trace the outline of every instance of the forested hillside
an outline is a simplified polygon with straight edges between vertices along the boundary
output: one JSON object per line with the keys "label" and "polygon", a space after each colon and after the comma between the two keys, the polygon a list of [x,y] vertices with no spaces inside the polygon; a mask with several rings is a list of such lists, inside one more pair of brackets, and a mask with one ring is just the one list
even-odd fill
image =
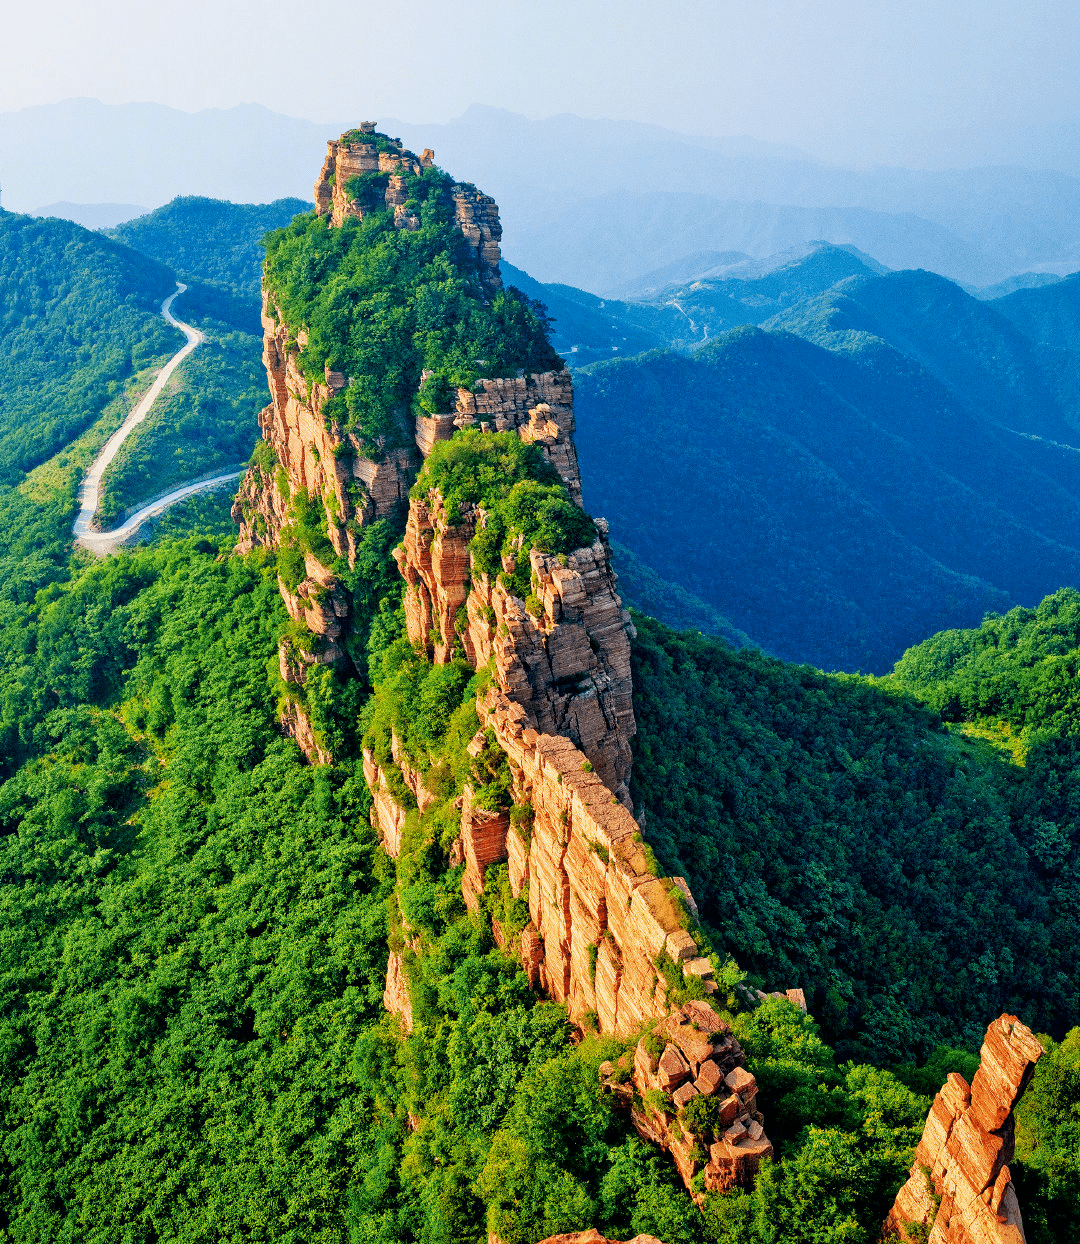
{"label": "forested hillside", "polygon": [[[1080,858],[1074,798],[1076,756],[1062,738],[1075,727],[1043,711],[1054,740],[1030,755],[1025,768],[980,738],[945,731],[937,714],[891,686],[849,676],[829,677],[699,635],[677,635],[642,617],[635,649],[636,789],[647,810],[646,831],[666,870],[686,875],[720,941],[742,966],[771,981],[805,987],[812,1011],[840,1052],[887,1062],[921,1061],[935,1044],[978,1045],[990,995],[996,1008],[1027,1016],[1037,1029],[1061,1033],[1080,1017],[1075,941]],[[949,669],[957,665],[945,635],[927,643]],[[917,649],[898,666],[897,683],[912,687],[909,670],[923,650]],[[1080,597],[1069,593],[1075,615]]]}
{"label": "forested hillside", "polygon": [[[260,359],[261,338],[232,328],[208,316],[191,316],[208,338],[183,365],[167,392],[155,404],[150,416],[132,433],[105,474],[99,517],[105,531],[119,522],[126,511],[185,482],[244,464],[258,436],[257,414],[265,402],[265,378]],[[186,294],[175,304],[179,315],[186,316]]]}
{"label": "forested hillside", "polygon": [[0,211],[0,477],[9,483],[48,458],[92,425],[135,373],[161,362],[182,344],[182,337],[160,318],[160,303],[175,287],[175,278],[167,267],[70,222],[21,216]]}
{"label": "forested hillside", "polygon": [[263,253],[260,244],[267,232],[281,227],[298,214],[307,211],[311,204],[299,199],[287,198],[264,204],[240,204],[195,196],[180,197],[152,212],[125,223],[110,231],[110,235],[128,246],[169,265],[183,282],[207,284],[248,301],[258,300]]}
{"label": "forested hillside", "polygon": [[[928,1103],[883,1069],[843,1066],[787,1002],[734,1017],[784,1161],[747,1196],[711,1199],[703,1218],[660,1160],[593,1091],[597,1063],[618,1048],[594,1038],[574,1050],[559,1009],[536,1001],[518,966],[500,954],[461,905],[459,871],[427,856],[416,878],[414,917],[428,942],[429,1000],[411,1039],[398,1040],[380,1002],[387,936],[387,864],[367,824],[368,794],[355,760],[312,769],[276,729],[271,675],[283,616],[272,561],[217,557],[219,545],[191,541],[90,566],[22,605],[7,575],[3,668],[7,781],[0,789],[0,902],[5,918],[2,1212],[25,1240],[78,1238],[89,1215],[98,1239],[477,1240],[497,1221],[505,1241],[532,1244],[545,1233],[597,1224],[619,1238],[650,1230],[671,1244],[799,1239],[807,1229],[870,1242],[906,1165]],[[1009,788],[1010,763],[945,734],[932,713],[858,679],[830,680],[692,636],[679,637],[645,621],[636,653],[641,734],[636,771],[657,852],[671,848],[671,825],[701,826],[715,797],[717,833],[674,842],[697,884],[714,874],[722,888],[707,890],[709,924],[755,968],[802,981],[847,1049],[874,1047],[876,1059],[914,1064],[938,1042],[977,1034],[973,996],[986,1014],[1012,1002],[1060,1027],[1071,1022],[1060,976],[1030,977],[1033,963],[1063,952],[1054,923],[1033,936],[1042,866],[1006,890],[969,970],[966,997],[908,974],[934,877],[993,856],[983,835],[1029,795]],[[1048,1223],[1075,1212],[1067,1170],[1033,1139],[1062,1123],[1058,1083],[1075,1057],[1067,1045],[1025,1117],[1030,1155],[1021,1167]],[[964,957],[972,935],[985,898],[952,895],[934,953]],[[849,829],[833,846],[810,828],[822,804],[794,813],[821,782],[830,826],[847,816]],[[872,818],[901,788],[913,794],[905,820],[886,841]],[[387,592],[382,571],[353,583],[358,598]],[[785,756],[784,769],[764,785],[754,757]],[[770,836],[768,851],[735,831],[735,815]],[[899,1069],[919,1092],[935,1088],[935,1074]],[[972,796],[983,810],[975,821],[954,819]],[[943,815],[921,807],[919,793],[945,799]],[[1035,935],[1037,957],[1008,962]],[[858,916],[868,921],[862,941],[847,949]]]}
{"label": "forested hillside", "polygon": [[106,529],[121,519],[128,510],[184,482],[241,465],[247,458],[258,434],[257,413],[266,401],[259,319],[259,292],[263,257],[262,240],[267,232],[283,225],[308,206],[302,200],[286,199],[263,205],[237,204],[188,196],[110,231],[111,235],[136,250],[168,264],[190,287],[177,303],[177,313],[206,332],[208,341],[188,360],[148,418],[126,442],[105,477],[100,519]]}

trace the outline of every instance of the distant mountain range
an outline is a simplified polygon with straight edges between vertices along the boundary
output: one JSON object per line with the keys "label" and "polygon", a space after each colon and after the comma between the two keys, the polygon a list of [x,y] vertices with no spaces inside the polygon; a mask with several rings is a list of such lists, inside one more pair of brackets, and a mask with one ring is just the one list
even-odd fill
{"label": "distant mountain range", "polygon": [[[663,580],[674,583],[775,654],[827,667],[883,672],[919,637],[945,627],[976,624],[986,611],[1033,603],[1058,586],[1080,584],[1080,275],[982,301],[935,274],[917,271],[885,272],[850,250],[820,245],[769,265],[743,265],[748,274],[669,286],[650,303],[604,301],[560,286],[541,287],[555,320],[555,341],[569,359],[608,358],[576,373],[578,444],[588,507],[610,519],[612,535]],[[655,348],[636,357],[624,357],[647,332]]]}
{"label": "distant mountain range", "polygon": [[[565,282],[601,295],[617,295],[660,265],[677,264],[702,251],[739,251],[757,259],[814,239],[853,245],[891,267],[923,267],[980,287],[1032,270],[1063,273],[1080,266],[1080,180],[1064,172],[1005,166],[933,172],[901,169],[850,170],[823,164],[790,147],[747,139],[720,139],[678,134],[654,126],[560,116],[534,121],[496,109],[475,106],[449,124],[381,122],[417,150],[434,146],[439,163],[455,176],[482,184],[500,203],[505,228],[504,253],[509,261],[547,282]],[[142,203],[155,207],[183,193],[252,202],[307,196],[325,141],[361,118],[319,123],[281,116],[257,105],[187,114],[155,104],[108,105],[76,100],[0,115],[0,173],[7,207],[63,215],[89,224],[94,207]],[[58,133],[66,135],[64,161],[39,158]]]}

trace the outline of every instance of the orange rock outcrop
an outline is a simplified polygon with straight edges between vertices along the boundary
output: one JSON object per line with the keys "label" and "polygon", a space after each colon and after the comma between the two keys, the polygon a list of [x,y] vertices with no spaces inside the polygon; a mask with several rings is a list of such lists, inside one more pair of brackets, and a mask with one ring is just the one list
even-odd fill
{"label": "orange rock outcrop", "polygon": [[[634,721],[629,641],[634,629],[618,595],[602,519],[595,543],[559,557],[529,551],[532,613],[502,580],[479,569],[469,548],[484,513],[465,506],[451,524],[441,496],[412,499],[405,535],[395,554],[406,587],[405,608],[409,638],[438,664],[462,653],[475,668],[491,667],[495,683],[476,704],[481,728],[469,749],[475,757],[493,740],[509,765],[515,804],[530,811],[525,823],[475,805],[470,787],[461,800],[460,834],[451,860],[464,863],[462,890],[468,906],[477,907],[489,865],[505,862],[512,896],[527,898],[529,921],[521,931],[495,929],[498,944],[518,954],[533,986],[566,1005],[572,1018],[611,1033],[628,1033],[651,1021],[669,1043],[683,1073],[652,1065],[640,1044],[632,1081],[651,1103],[631,1112],[638,1131],[670,1151],[687,1185],[703,1169],[707,1188],[725,1188],[751,1180],[761,1158],[773,1152],[756,1106],[756,1087],[733,1037],[706,1002],[689,1002],[671,1012],[670,982],[689,979],[715,993],[711,964],[691,932],[697,907],[684,879],[660,877],[633,814],[629,788]],[[540,440],[574,496],[581,496],[573,445],[572,389],[568,376],[533,376],[503,385],[514,401],[504,425],[526,439]],[[406,811],[393,795],[393,783],[368,751],[364,770],[374,795],[372,818],[389,853],[398,854]],[[696,1095],[717,1096],[723,1129],[697,1136],[684,1118],[686,1104]],[[393,740],[395,766],[423,809],[423,784]],[[458,417],[424,431],[416,440],[425,452],[461,421]],[[403,1015],[396,961],[388,970],[387,1003]],[[544,411],[527,405],[538,396],[548,397]]]}
{"label": "orange rock outcrop", "polygon": [[391,951],[388,960],[388,967],[383,999],[385,1009],[398,1016],[406,1033],[411,1033],[413,1029],[413,1015],[407,980],[403,969],[402,958],[399,952]]}
{"label": "orange rock outcrop", "polygon": [[[372,211],[392,210],[397,228],[418,229],[420,219],[409,211],[406,177],[419,174],[434,164],[434,152],[428,149],[419,157],[404,149],[400,142],[376,134],[374,122],[364,122],[355,130],[327,143],[327,155],[313,190],[318,214],[329,214],[332,224],[339,227],[346,217],[362,218]],[[502,286],[499,269],[501,230],[497,203],[469,184],[452,183],[449,188],[454,207],[455,223],[479,259],[482,282],[492,291]]]}
{"label": "orange rock outcrop", "polygon": [[264,292],[263,314],[264,346],[263,355],[272,401],[258,416],[263,436],[273,450],[282,472],[273,474],[254,466],[243,479],[232,514],[241,527],[237,548],[244,553],[257,546],[275,547],[290,518],[290,498],[301,488],[322,501],[328,516],[327,536],[336,554],[354,561],[358,526],[390,514],[406,499],[418,462],[414,449],[368,446],[356,435],[325,416],[326,401],[346,386],[346,376],[327,370],[324,382],[309,383],[298,364],[306,342],[306,334],[285,324],[269,293]]}
{"label": "orange rock outcrop", "polygon": [[[556,1235],[539,1242],[539,1244],[662,1244],[662,1242],[652,1235],[639,1235],[628,1241],[623,1242],[612,1240],[602,1236],[595,1230],[590,1231]],[[500,1244],[496,1237],[491,1237],[490,1244]]]}
{"label": "orange rock outcrop", "polygon": [[[774,1152],[764,1129],[764,1119],[757,1107],[756,1078],[744,1067],[744,1055],[736,1039],[708,1003],[693,1000],[678,1007],[640,1038],[632,1056],[626,1054],[617,1063],[607,1062],[601,1068],[602,1081],[618,1102],[630,1108],[632,1121],[639,1134],[669,1150],[688,1188],[697,1174],[703,1171],[705,1189],[723,1191],[752,1182],[761,1160]],[[712,1124],[692,1119],[687,1109],[697,1097],[714,1101]]]}
{"label": "orange rock outcrop", "polygon": [[[970,1087],[960,1074],[952,1073],[936,1097],[925,1125],[909,1180],[898,1194],[885,1225],[886,1236],[910,1244],[917,1238],[932,1244],[1025,1244],[1022,1220],[1008,1165],[1014,1153],[1013,1109],[1023,1093],[1044,1050],[1031,1031],[1014,1016],[1003,1015],[989,1025],[981,1051],[980,1065]],[[929,1229],[929,1235],[915,1233],[914,1228]]]}

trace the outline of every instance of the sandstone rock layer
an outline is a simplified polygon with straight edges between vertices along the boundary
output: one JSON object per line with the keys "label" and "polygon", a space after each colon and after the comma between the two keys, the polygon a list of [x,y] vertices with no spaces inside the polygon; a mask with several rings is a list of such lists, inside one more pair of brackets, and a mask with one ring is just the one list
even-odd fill
{"label": "sandstone rock layer", "polygon": [[1013,1110],[1027,1085],[1043,1048],[1028,1028],[1014,1016],[1003,1015],[989,1025],[981,1051],[981,1063],[970,1087],[960,1074],[951,1073],[935,1099],[926,1122],[909,1180],[900,1191],[886,1222],[886,1235],[909,1244],[924,1238],[931,1244],[1024,1244],[1023,1224],[1008,1165],[1014,1150]]}
{"label": "sandstone rock layer", "polygon": [[[623,1242],[607,1239],[594,1230],[582,1232],[556,1235],[539,1242],[539,1244],[663,1244],[656,1237],[649,1235],[639,1235],[628,1241]],[[492,1244],[500,1244],[496,1238],[492,1236]]]}

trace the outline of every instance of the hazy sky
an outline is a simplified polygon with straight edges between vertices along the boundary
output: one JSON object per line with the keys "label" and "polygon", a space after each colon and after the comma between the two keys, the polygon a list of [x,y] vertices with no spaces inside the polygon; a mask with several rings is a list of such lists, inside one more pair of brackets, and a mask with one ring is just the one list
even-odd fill
{"label": "hazy sky", "polygon": [[36,0],[7,9],[0,48],[0,112],[85,95],[110,103],[153,100],[191,111],[253,101],[310,120],[393,117],[414,122],[448,120],[476,101],[539,118],[560,112],[647,121],[698,134],[751,136],[800,145],[822,157],[848,162],[929,165],[985,161],[998,141],[1016,144],[1027,130],[1080,120],[1080,4],[1075,0],[685,0],[552,0],[540,4],[515,0],[379,0],[258,0],[188,0],[176,6],[146,0]]}

